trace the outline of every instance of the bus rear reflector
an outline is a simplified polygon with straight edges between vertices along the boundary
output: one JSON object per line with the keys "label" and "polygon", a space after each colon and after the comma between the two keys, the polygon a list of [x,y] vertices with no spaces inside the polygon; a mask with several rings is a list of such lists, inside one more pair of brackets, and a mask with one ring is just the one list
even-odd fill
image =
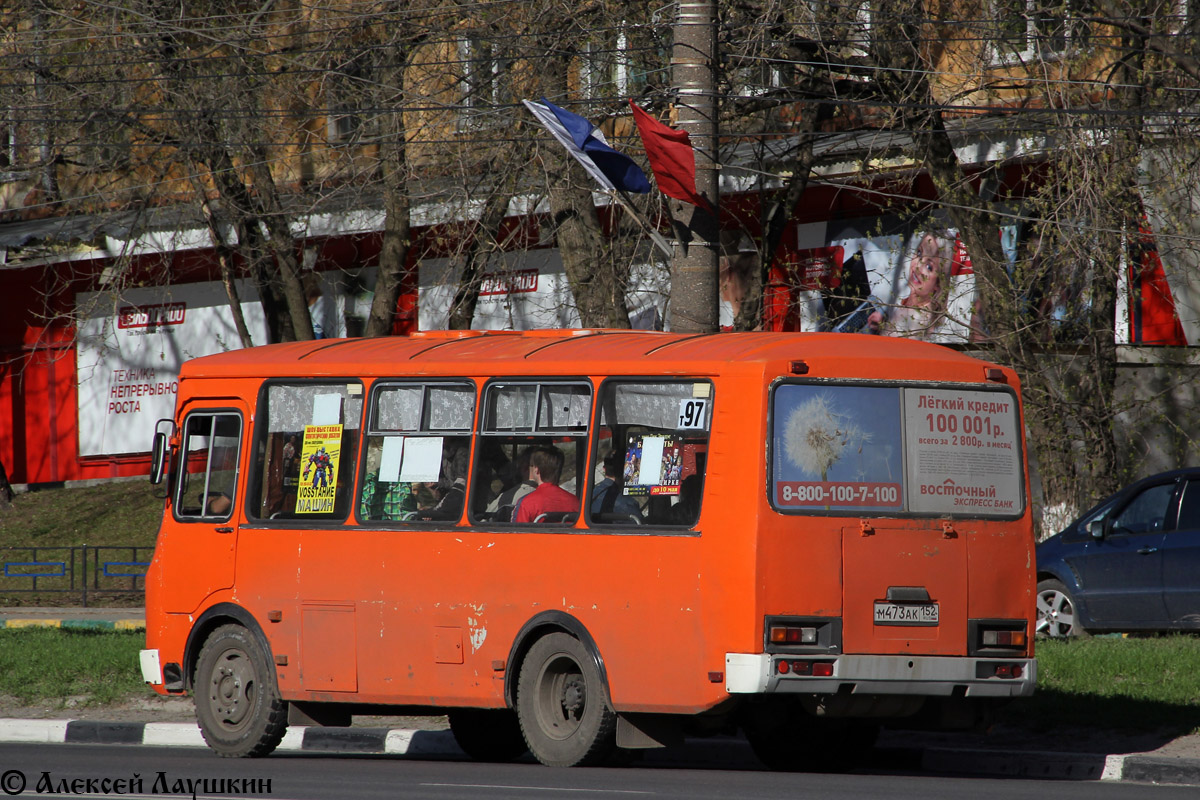
{"label": "bus rear reflector", "polygon": [[781,675],[793,674],[799,676],[832,677],[834,663],[825,661],[792,660],[782,659],[776,662],[776,670]]}

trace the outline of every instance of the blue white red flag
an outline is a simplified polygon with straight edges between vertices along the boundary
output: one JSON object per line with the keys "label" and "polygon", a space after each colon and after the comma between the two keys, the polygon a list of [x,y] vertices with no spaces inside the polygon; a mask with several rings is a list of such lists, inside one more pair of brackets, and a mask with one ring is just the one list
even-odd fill
{"label": "blue white red flag", "polygon": [[541,103],[524,100],[524,104],[530,111],[602,187],[610,191],[619,189],[627,192],[646,193],[650,191],[650,184],[645,174],[630,157],[617,151],[610,146],[601,131],[584,118],[556,106],[543,99]]}

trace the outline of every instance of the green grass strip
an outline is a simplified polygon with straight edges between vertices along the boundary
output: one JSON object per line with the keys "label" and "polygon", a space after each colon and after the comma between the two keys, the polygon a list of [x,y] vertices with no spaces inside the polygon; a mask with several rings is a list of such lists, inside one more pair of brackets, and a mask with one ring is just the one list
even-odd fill
{"label": "green grass strip", "polygon": [[1067,725],[1139,732],[1191,733],[1200,729],[1200,671],[1194,667],[1200,663],[1200,638],[1188,635],[1152,637],[1103,636],[1066,640],[1040,640],[1035,643],[1039,668],[1037,692],[1033,698],[1015,701],[1005,709],[1005,720],[1043,731]]}
{"label": "green grass strip", "polygon": [[80,704],[105,705],[148,693],[140,673],[138,653],[144,646],[144,632],[104,630],[81,628],[21,628],[17,629],[0,629],[0,693],[27,703],[54,701],[66,702],[70,697]]}

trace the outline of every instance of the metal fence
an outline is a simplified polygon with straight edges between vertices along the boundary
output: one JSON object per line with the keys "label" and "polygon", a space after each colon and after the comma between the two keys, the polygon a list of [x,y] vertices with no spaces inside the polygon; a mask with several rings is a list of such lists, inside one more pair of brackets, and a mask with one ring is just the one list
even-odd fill
{"label": "metal fence", "polygon": [[18,547],[0,548],[0,594],[34,594],[78,597],[84,607],[99,597],[144,593],[144,577],[153,554],[153,546],[82,546],[56,547]]}

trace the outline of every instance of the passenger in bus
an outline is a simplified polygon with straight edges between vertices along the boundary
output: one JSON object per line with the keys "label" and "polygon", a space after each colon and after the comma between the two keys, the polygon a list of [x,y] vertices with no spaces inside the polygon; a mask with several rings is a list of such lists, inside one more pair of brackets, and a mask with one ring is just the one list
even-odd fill
{"label": "passenger in bus", "polygon": [[456,521],[462,517],[466,494],[466,481],[469,459],[469,446],[463,445],[452,451],[443,460],[441,480],[436,484],[435,492],[439,495],[436,505],[419,512],[417,518],[423,520],[449,520]]}
{"label": "passenger in bus", "polygon": [[530,468],[531,456],[534,448],[528,447],[520,452],[513,463],[514,470],[513,477],[514,483],[507,485],[501,493],[487,506],[486,511],[495,521],[506,522],[512,521],[514,509],[521,499],[534,490],[538,484],[530,477]]}
{"label": "passenger in bus", "polygon": [[683,479],[680,486],[680,493],[678,501],[670,510],[670,520],[672,524],[692,526],[698,521],[703,490],[703,476],[698,474],[692,474]]}
{"label": "passenger in bus", "polygon": [[592,514],[617,514],[629,516],[641,521],[641,509],[636,500],[624,494],[618,480],[623,478],[624,455],[620,452],[615,450],[603,459],[603,469],[605,477],[594,488],[591,508]]}
{"label": "passenger in bus", "polygon": [[207,496],[205,504],[205,516],[223,517],[228,515],[232,505],[232,501],[229,495],[223,492],[217,491],[210,491]]}
{"label": "passenger in bus", "polygon": [[380,481],[377,470],[366,475],[360,500],[360,517],[369,520],[401,520],[407,514],[417,510],[417,504],[410,482],[392,481]]}
{"label": "passenger in bus", "polygon": [[532,522],[542,513],[573,512],[578,510],[578,500],[574,495],[558,486],[565,457],[557,447],[537,447],[530,456],[529,478],[537,484],[535,489],[523,497],[517,505],[513,518],[515,522]]}

